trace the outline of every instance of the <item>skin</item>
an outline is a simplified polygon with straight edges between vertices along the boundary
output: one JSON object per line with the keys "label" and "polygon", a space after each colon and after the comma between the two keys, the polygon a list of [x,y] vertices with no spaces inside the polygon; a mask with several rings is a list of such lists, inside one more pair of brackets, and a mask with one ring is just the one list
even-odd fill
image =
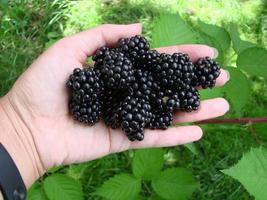
{"label": "skin", "polygon": [[[166,130],[145,130],[145,139],[141,142],[130,142],[124,134],[119,130],[114,130],[106,127],[102,121],[91,127],[82,125],[74,121],[68,112],[68,94],[65,84],[68,77],[76,67],[82,67],[87,57],[92,55],[98,48],[104,45],[110,46],[114,46],[120,37],[130,37],[141,33],[142,28],[140,24],[133,24],[131,25],[103,25],[62,39],[57,42],[40,56],[34,62],[18,79],[11,90],[0,101],[0,107],[5,108],[10,107],[11,109],[5,112],[0,111],[0,115],[19,116],[15,119],[24,127],[21,132],[16,128],[18,135],[25,135],[24,132],[28,132],[27,136],[34,143],[33,151],[36,151],[39,157],[36,162],[43,167],[42,172],[51,167],[64,164],[78,163],[99,158],[112,153],[124,151],[129,149],[172,146],[188,143],[199,140],[202,136],[202,131],[200,127],[196,126],[185,126],[173,127]],[[222,98],[218,98],[202,101],[198,111],[190,113],[176,113],[174,116],[174,123],[192,122],[221,116],[229,110],[229,104]],[[191,58],[194,61],[200,57],[208,56],[213,57],[215,52],[212,48],[204,45],[182,45],[176,46],[160,48],[159,51],[168,53],[181,52],[187,53]],[[217,85],[221,86],[229,80],[229,75],[223,69],[220,76],[217,80]],[[27,173],[33,173],[29,171],[22,177],[29,187],[34,180],[29,180]],[[13,155],[17,155],[23,156],[20,151],[15,151]],[[8,121],[15,121],[11,116]],[[31,149],[26,153],[31,155]]]}

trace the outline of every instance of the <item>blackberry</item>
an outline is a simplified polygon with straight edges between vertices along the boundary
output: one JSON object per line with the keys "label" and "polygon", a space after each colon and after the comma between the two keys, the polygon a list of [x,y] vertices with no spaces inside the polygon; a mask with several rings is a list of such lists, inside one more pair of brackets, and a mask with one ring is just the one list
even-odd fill
{"label": "blackberry", "polygon": [[134,72],[133,67],[131,62],[128,58],[124,56],[124,54],[119,52],[113,51],[106,55],[103,62],[103,66],[104,66],[101,70],[101,74],[105,83],[108,88],[113,89],[125,89],[129,87],[130,85],[134,80]]}
{"label": "blackberry", "polygon": [[73,74],[71,74],[67,83],[68,88],[71,90],[73,98],[77,101],[86,102],[92,99],[96,99],[102,96],[103,90],[104,90],[103,86],[103,82],[100,77],[100,73],[99,70],[93,69],[92,68],[82,69],[77,68],[73,70]]}
{"label": "blackberry", "polygon": [[143,37],[139,35],[136,35],[136,36],[129,38],[123,38],[119,40],[119,50],[125,54],[134,64],[139,62],[140,58],[145,52],[149,50],[149,44],[147,40]]}
{"label": "blackberry", "polygon": [[136,70],[135,71],[135,81],[131,86],[130,90],[134,96],[138,98],[142,98],[149,101],[150,99],[151,101],[153,97],[156,98],[157,96],[157,94],[160,90],[160,86],[157,81],[155,81],[153,76],[151,72],[147,71],[144,71],[140,69]]}
{"label": "blackberry", "polygon": [[102,69],[101,68],[103,67],[103,63],[105,56],[106,56],[111,53],[110,52],[110,51],[114,51],[109,48],[105,46],[104,46],[100,48],[99,48],[92,57],[92,60],[95,61],[94,68]]}
{"label": "blackberry", "polygon": [[204,57],[206,58],[201,58],[195,63],[194,67],[195,75],[195,79],[193,85],[196,86],[200,86],[205,89],[206,88],[212,88],[215,86],[216,80],[219,77],[220,73],[220,67],[217,62],[209,57]]}
{"label": "blackberry", "polygon": [[176,88],[183,85],[190,84],[195,76],[194,73],[194,68],[193,64],[189,58],[188,55],[181,53],[175,53],[171,55],[163,53],[160,57],[160,61],[153,65],[152,69],[154,73],[157,78],[162,84],[164,86],[168,88]]}
{"label": "blackberry", "polygon": [[123,93],[119,91],[116,91],[106,90],[104,95],[103,106],[103,118],[107,126],[108,126],[114,129],[119,128],[121,125],[122,120],[121,117],[121,108],[122,102],[127,95],[127,93]]}
{"label": "blackberry", "polygon": [[101,103],[100,101],[96,99],[97,100],[88,101],[85,103],[78,101],[74,100],[76,99],[71,99],[69,105],[69,109],[71,114],[73,115],[74,119],[78,121],[92,126],[93,125],[99,121],[101,116]]}
{"label": "blackberry", "polygon": [[151,119],[150,123],[148,123],[146,127],[152,129],[162,129],[164,130],[168,128],[172,123],[173,117],[172,112],[164,111],[166,112],[159,112],[153,113]]}
{"label": "blackberry", "polygon": [[151,109],[151,107],[147,101],[143,99],[138,98],[131,96],[127,96],[123,102],[122,104],[122,108],[121,113],[122,121],[121,125],[122,129],[126,134],[130,141],[138,140],[141,141],[144,137],[144,130],[145,126],[149,123],[152,116]]}
{"label": "blackberry", "polygon": [[167,99],[166,104],[166,109],[171,112],[179,110],[181,108],[180,105],[180,101],[179,94],[178,92],[174,92],[176,93],[172,93]]}
{"label": "blackberry", "polygon": [[182,111],[191,112],[198,109],[198,108],[200,104],[200,98],[198,90],[191,86],[187,85],[186,87],[181,87],[179,90],[178,94],[180,101],[180,108]]}
{"label": "blackberry", "polygon": [[140,59],[139,68],[144,69],[151,70],[152,66],[160,62],[160,56],[161,54],[155,50],[149,50],[147,51],[143,54],[141,55]]}

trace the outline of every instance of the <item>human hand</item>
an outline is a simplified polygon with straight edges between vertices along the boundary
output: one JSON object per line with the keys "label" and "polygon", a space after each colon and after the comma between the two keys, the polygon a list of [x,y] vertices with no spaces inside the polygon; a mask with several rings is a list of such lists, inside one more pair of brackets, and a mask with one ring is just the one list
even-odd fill
{"label": "human hand", "polygon": [[[145,130],[145,140],[138,142],[130,142],[124,134],[119,130],[114,130],[106,127],[104,123],[100,122],[91,127],[83,125],[73,120],[68,111],[68,92],[65,85],[69,75],[77,67],[82,67],[87,57],[92,55],[98,48],[104,45],[111,46],[115,45],[119,38],[128,37],[141,33],[141,24],[134,24],[132,25],[104,25],[61,39],[39,57],[19,78],[12,89],[6,96],[1,99],[1,104],[3,109],[8,116],[16,116],[15,119],[8,117],[12,125],[17,124],[24,128],[16,128],[16,134],[21,138],[26,137],[26,140],[22,142],[24,146],[28,146],[27,141],[30,141],[31,147],[28,152],[33,157],[40,174],[50,167],[63,164],[77,163],[98,158],[111,153],[120,152],[129,149],[152,147],[174,146],[180,144],[192,142],[200,139],[202,135],[202,131],[200,127],[196,126],[186,126],[172,127],[164,131],[160,130]],[[191,122],[207,119],[220,116],[226,113],[229,108],[228,102],[221,98],[202,101],[198,111],[190,113],[178,113],[174,115],[174,123]],[[159,48],[158,51],[169,53],[180,52],[187,53],[193,61],[201,57],[209,56],[213,58],[215,51],[211,48],[204,45],[180,45],[171,47]],[[223,85],[229,78],[226,71],[222,70],[220,77],[217,80],[217,85]]]}

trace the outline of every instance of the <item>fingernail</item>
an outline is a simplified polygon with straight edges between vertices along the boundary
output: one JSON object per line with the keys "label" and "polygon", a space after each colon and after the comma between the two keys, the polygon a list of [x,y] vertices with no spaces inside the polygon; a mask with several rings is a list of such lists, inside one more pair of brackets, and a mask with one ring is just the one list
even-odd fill
{"label": "fingernail", "polygon": [[225,71],[227,75],[227,81],[226,81],[227,83],[230,79],[230,72],[227,70],[225,70]]}
{"label": "fingernail", "polygon": [[212,58],[214,59],[218,57],[219,53],[217,49],[213,47],[210,48],[213,50],[213,54]]}

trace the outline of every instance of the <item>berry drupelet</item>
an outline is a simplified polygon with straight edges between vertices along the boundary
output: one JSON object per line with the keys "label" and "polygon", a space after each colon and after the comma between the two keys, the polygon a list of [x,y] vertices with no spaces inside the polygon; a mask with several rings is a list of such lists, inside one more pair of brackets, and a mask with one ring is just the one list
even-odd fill
{"label": "berry drupelet", "polygon": [[193,85],[196,86],[200,86],[205,89],[206,88],[212,88],[215,86],[216,80],[219,77],[220,73],[220,68],[217,62],[209,57],[204,57],[206,58],[201,58],[196,62],[194,66],[196,67],[194,68],[195,74],[195,79]]}

